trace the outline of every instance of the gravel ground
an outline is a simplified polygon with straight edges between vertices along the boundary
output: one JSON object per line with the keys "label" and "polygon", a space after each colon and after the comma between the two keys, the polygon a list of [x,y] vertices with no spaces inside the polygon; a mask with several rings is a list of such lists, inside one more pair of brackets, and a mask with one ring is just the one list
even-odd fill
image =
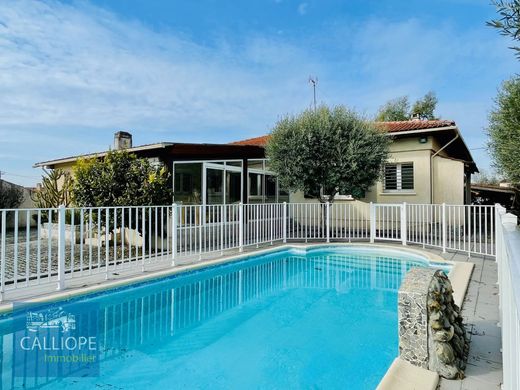
{"label": "gravel ground", "polygon": [[[43,277],[57,273],[58,267],[58,244],[57,240],[50,240],[44,239],[37,241],[35,235],[31,235],[30,241],[26,241],[25,236],[19,236],[19,240],[24,240],[15,246],[13,235],[6,240],[5,255],[6,260],[5,269],[5,280],[7,284],[13,281],[15,276],[15,269],[17,270],[16,274],[18,281],[24,281],[28,278],[34,278],[39,274]],[[72,245],[69,241],[66,246],[65,267],[67,273],[72,269],[78,271],[82,269],[86,271],[93,268],[100,268],[105,266],[107,258],[110,266],[120,263],[124,256],[124,261],[128,262],[136,261],[136,250],[139,257],[142,255],[142,248],[131,247],[131,257],[129,257],[129,251],[128,247],[123,248],[119,245],[115,249],[112,244],[108,250],[108,257],[105,246],[91,246],[76,244]],[[153,248],[150,255],[155,256]],[[0,253],[3,250],[0,243]]]}

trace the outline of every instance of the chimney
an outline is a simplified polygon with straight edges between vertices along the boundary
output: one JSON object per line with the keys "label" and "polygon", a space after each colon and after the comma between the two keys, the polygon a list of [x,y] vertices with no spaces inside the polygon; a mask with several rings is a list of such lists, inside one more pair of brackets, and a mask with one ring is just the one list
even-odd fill
{"label": "chimney", "polygon": [[127,149],[132,147],[132,136],[130,133],[123,131],[119,131],[114,134],[114,150],[118,150]]}

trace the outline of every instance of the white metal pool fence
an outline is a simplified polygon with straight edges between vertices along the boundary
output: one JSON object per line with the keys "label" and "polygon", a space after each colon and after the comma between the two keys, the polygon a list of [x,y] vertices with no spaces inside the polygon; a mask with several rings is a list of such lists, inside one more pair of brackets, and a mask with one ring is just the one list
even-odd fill
{"label": "white metal pool fence", "polygon": [[497,204],[496,211],[496,235],[497,239],[496,246],[496,253],[498,274],[499,296],[499,308],[502,345],[503,377],[502,390],[516,390],[520,388],[520,232],[518,228],[518,220],[516,216],[506,213],[506,209]]}
{"label": "white metal pool fence", "polygon": [[[217,256],[227,251],[281,242],[298,242],[319,241],[323,242],[390,241],[465,252],[469,254],[495,255],[495,206],[431,204],[377,204],[354,203],[306,203],[246,204],[214,205],[185,205],[85,208],[25,209],[0,210],[0,297],[8,290],[22,289],[56,282],[58,290],[65,288],[68,280],[96,274],[104,274],[107,279],[121,271],[131,269],[137,272],[145,271],[151,265],[163,263],[170,264]],[[36,227],[20,226],[20,215],[34,219]],[[6,229],[8,218],[15,225],[13,230]]]}

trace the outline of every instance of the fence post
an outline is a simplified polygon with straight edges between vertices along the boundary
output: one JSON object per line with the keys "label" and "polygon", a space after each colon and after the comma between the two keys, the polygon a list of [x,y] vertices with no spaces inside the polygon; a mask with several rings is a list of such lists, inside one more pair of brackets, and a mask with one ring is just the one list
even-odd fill
{"label": "fence post", "polygon": [[58,265],[57,286],[57,290],[63,290],[65,287],[65,280],[64,282],[65,274],[65,212],[66,210],[64,205],[60,205],[58,209],[58,223],[59,227],[58,234]]}
{"label": "fence post", "polygon": [[407,245],[407,203],[403,202],[401,206],[401,235],[402,245],[405,246]]}
{"label": "fence post", "polygon": [[372,201],[371,203],[370,201],[370,213],[369,217],[370,223],[370,243],[374,243],[376,234],[376,223],[375,206]]}
{"label": "fence post", "polygon": [[243,211],[243,204],[241,203],[239,203],[239,251],[242,252],[243,252],[243,248],[244,236],[243,238],[244,232],[244,228],[243,224],[244,220]]}
{"label": "fence post", "polygon": [[224,234],[226,223],[226,209],[227,205],[223,204],[221,205],[220,206],[221,210],[220,225],[220,235],[221,251],[221,255],[223,255],[224,251],[224,244],[225,234]]}
{"label": "fence post", "polygon": [[502,318],[502,299],[503,301],[502,292],[502,266],[503,256],[502,248],[503,242],[502,240],[503,236],[502,227],[501,208],[500,204],[495,204],[494,208],[495,220],[495,258],[497,265],[497,281],[496,283],[499,287],[499,292],[498,296],[499,304],[499,320],[497,326],[501,328]]}
{"label": "fence post", "polygon": [[442,249],[443,253],[446,253],[447,241],[447,229],[446,210],[446,203],[442,203]]}
{"label": "fence post", "polygon": [[[110,249],[109,238],[109,215],[110,209],[106,207],[105,224],[105,280],[109,280],[109,253]],[[115,264],[115,260],[114,258],[114,262]]]}
{"label": "fence post", "polygon": [[174,202],[172,205],[172,222],[171,226],[172,232],[172,261],[171,266],[175,266],[176,255],[177,249],[177,223],[178,213],[177,206]]}
{"label": "fence post", "polygon": [[330,203],[328,202],[326,202],[326,242],[329,243],[330,241]]}
{"label": "fence post", "polygon": [[4,297],[5,275],[6,250],[6,211],[2,210],[0,225],[1,230],[0,235],[0,242],[1,246],[0,259],[1,264],[0,277],[0,301],[2,301]]}
{"label": "fence post", "polygon": [[[494,221],[495,221],[494,225],[495,245],[495,262],[499,263],[499,256],[500,252],[499,237],[500,233],[498,225],[500,221],[498,205],[496,203],[494,206]],[[499,274],[498,270],[496,274]],[[498,268],[498,264],[497,264],[497,268]],[[498,280],[497,283],[498,285]]]}
{"label": "fence post", "polygon": [[283,243],[286,243],[287,241],[287,216],[288,218],[287,211],[287,202],[283,202],[283,227],[282,225],[283,233]]}
{"label": "fence post", "polygon": [[[198,233],[199,239],[199,260],[201,260],[203,251],[202,247],[203,243],[203,228],[206,228],[205,227],[206,219],[206,206],[204,205],[200,205],[202,206],[198,206],[199,210],[199,235]],[[205,233],[205,229],[204,230],[204,234]]]}

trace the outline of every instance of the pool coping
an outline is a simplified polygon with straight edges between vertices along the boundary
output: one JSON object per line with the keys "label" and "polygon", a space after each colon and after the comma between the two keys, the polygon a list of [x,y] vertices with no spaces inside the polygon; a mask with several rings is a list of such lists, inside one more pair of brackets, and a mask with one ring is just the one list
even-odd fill
{"label": "pool coping", "polygon": [[[420,256],[431,262],[440,263],[452,266],[452,272],[457,263],[446,260],[435,254],[406,246],[398,247],[394,245],[369,243],[290,243],[267,248],[223,256],[216,259],[208,259],[186,264],[179,264],[173,267],[150,271],[145,274],[126,276],[116,280],[109,280],[101,281],[89,286],[75,287],[49,293],[39,296],[24,298],[23,301],[30,304],[39,303],[50,303],[63,300],[69,300],[73,298],[114,289],[131,285],[150,281],[174,275],[202,269],[208,267],[244,260],[253,256],[264,255],[280,251],[294,249],[304,249],[324,247],[364,247],[386,249],[395,252],[402,252]],[[0,315],[4,315],[12,312],[14,299],[13,300],[0,304]]]}

